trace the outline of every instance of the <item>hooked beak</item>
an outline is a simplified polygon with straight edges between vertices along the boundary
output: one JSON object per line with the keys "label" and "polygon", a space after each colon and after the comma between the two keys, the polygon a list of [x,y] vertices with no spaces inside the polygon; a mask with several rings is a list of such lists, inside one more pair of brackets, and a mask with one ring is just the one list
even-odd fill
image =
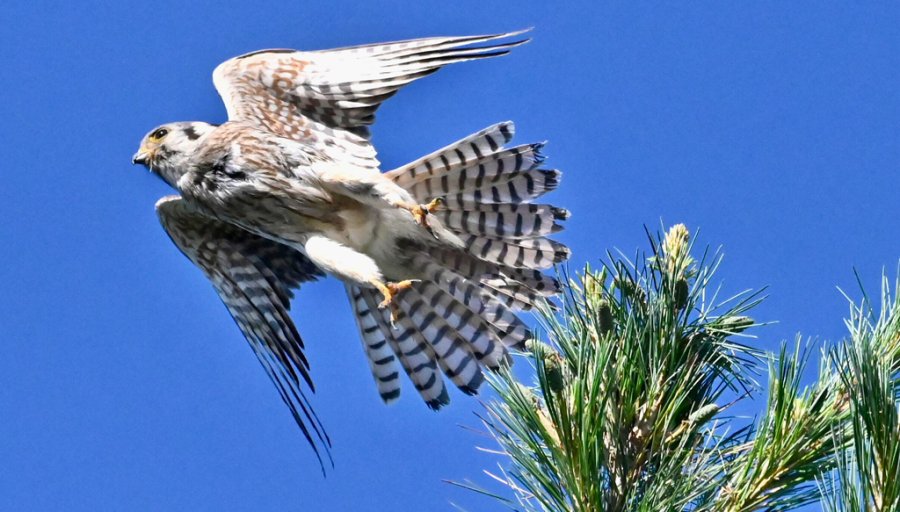
{"label": "hooked beak", "polygon": [[143,147],[141,147],[138,152],[133,155],[132,163],[135,164],[148,165],[150,158],[150,152]]}

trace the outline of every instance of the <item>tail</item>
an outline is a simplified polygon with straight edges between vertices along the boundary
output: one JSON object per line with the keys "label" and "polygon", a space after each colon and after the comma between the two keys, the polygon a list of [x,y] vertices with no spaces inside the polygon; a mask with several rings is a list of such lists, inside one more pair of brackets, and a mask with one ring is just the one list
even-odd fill
{"label": "tail", "polygon": [[532,334],[515,312],[532,308],[540,299],[560,292],[559,281],[540,272],[569,257],[569,248],[549,238],[570,215],[564,208],[530,202],[558,186],[561,172],[542,168],[541,143],[504,148],[514,134],[513,124],[505,121],[385,174],[423,204],[439,197],[444,199],[443,208],[434,214],[443,226],[463,242],[461,248],[450,247],[413,251],[409,263],[424,279],[398,297],[399,312],[393,328],[385,311],[377,308],[380,297],[377,291],[348,285],[348,294],[353,305],[370,365],[383,401],[389,402],[400,396],[398,360],[429,407],[436,409],[450,402],[442,373],[466,394],[474,394],[483,380],[482,368],[495,369],[510,362],[507,348],[522,348]]}

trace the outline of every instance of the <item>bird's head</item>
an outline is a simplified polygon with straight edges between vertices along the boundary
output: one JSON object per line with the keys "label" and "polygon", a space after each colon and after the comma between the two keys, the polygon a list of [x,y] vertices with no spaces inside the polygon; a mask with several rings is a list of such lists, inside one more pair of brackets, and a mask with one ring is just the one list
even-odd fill
{"label": "bird's head", "polygon": [[190,155],[217,126],[201,122],[178,122],[162,125],[153,129],[142,139],[139,150],[133,157],[133,163],[143,165],[159,176],[170,185],[174,187],[181,176],[188,171]]}

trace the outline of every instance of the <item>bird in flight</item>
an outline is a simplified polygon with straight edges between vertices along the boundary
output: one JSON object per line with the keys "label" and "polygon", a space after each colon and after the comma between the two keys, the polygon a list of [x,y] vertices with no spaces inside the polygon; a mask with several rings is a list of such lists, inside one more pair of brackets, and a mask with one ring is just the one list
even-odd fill
{"label": "bird in flight", "polygon": [[315,391],[302,340],[288,312],[294,291],[302,283],[330,275],[344,282],[361,335],[362,343],[381,398],[387,403],[400,397],[399,364],[428,406],[434,410],[450,402],[443,375],[466,394],[474,394],[483,380],[482,368],[496,369],[509,362],[509,348],[522,348],[532,333],[515,314],[560,291],[558,280],[541,273],[569,256],[567,247],[549,238],[569,215],[565,209],[532,201],[558,186],[560,172],[542,167],[541,143],[506,147],[515,132],[512,122],[498,123],[399,168],[382,173],[368,131],[378,107],[402,87],[451,63],[501,56],[525,41],[516,32],[482,36],[427,38],[318,51],[266,50],[235,57],[216,67],[213,83],[227,106],[228,121],[220,125],[198,122],[177,122],[160,125],[144,137],[133,159],[179,191],[156,202],[160,222],[174,243],[211,282],[285,402],[324,470],[323,454],[331,463],[330,441],[304,390]]}

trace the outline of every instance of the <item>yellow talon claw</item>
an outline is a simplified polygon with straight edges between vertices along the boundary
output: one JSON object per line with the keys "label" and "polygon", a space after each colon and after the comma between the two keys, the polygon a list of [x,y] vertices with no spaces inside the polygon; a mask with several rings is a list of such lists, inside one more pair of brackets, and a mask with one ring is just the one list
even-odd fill
{"label": "yellow talon claw", "polygon": [[445,202],[442,197],[438,197],[426,204],[417,205],[413,206],[410,210],[417,224],[421,225],[423,227],[434,236],[432,229],[428,223],[427,216],[437,211]]}
{"label": "yellow talon claw", "polygon": [[414,205],[410,210],[414,218],[416,223],[422,226],[427,228],[428,226],[426,219],[428,212],[422,205]]}
{"label": "yellow talon claw", "polygon": [[377,306],[381,309],[390,307],[391,311],[390,320],[392,325],[395,323],[397,311],[395,301],[396,296],[403,291],[411,288],[413,284],[421,280],[405,280],[397,282],[391,282],[385,283],[377,282],[373,283],[383,295],[385,299]]}
{"label": "yellow talon claw", "polygon": [[445,199],[442,197],[436,197],[425,206],[429,213],[433,213],[439,209],[439,207],[445,205]]}

